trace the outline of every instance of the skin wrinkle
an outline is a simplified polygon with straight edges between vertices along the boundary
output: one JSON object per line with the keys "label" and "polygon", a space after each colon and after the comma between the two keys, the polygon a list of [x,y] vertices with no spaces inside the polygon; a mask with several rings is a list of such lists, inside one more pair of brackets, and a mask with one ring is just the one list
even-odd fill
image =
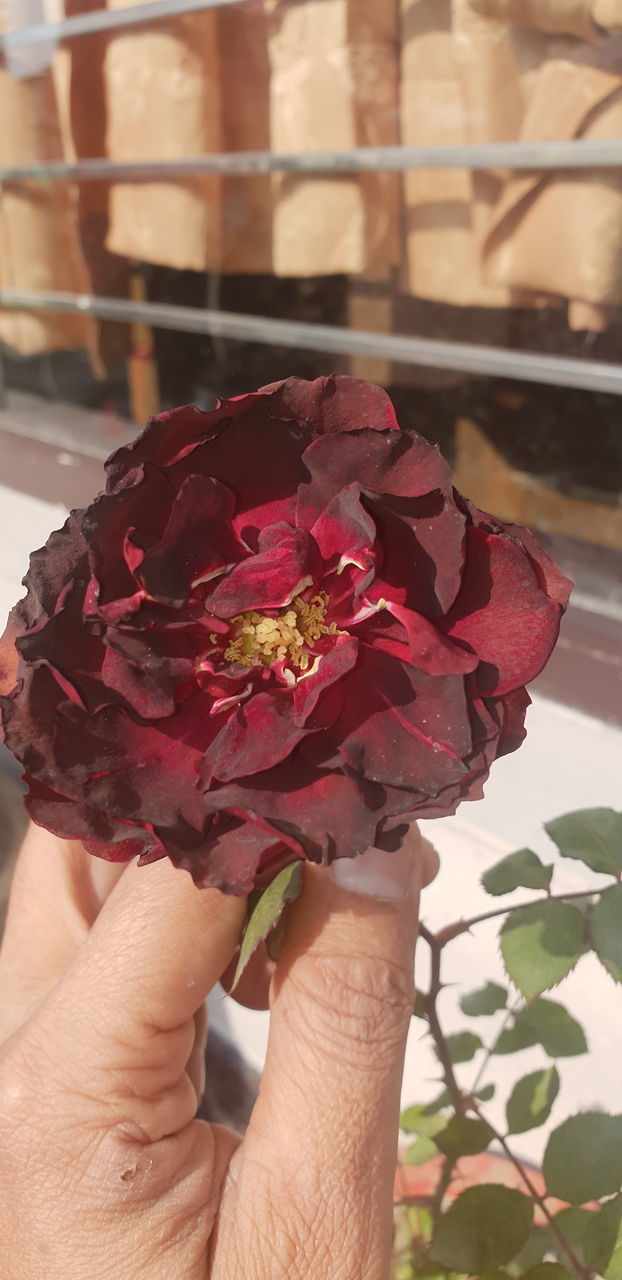
{"label": "skin wrinkle", "polygon": [[[354,980],[349,981],[341,975],[338,958],[316,957],[313,973],[306,975],[298,969],[290,979],[287,1004],[281,1012],[289,1027],[305,1045],[306,1049],[334,1059],[352,1069],[376,1070],[381,1075],[408,1031],[415,991],[408,977],[389,968],[386,975],[374,980],[374,990],[362,990]],[[334,1024],[335,1003],[341,1010],[339,1022]],[[371,1045],[375,1050],[373,1063],[370,1067],[368,1050]],[[361,968],[369,969],[366,959],[361,957]],[[323,988],[318,987],[318,974]]]}
{"label": "skin wrinkle", "polygon": [[[271,1257],[269,1279],[308,1275],[311,1264],[324,1266],[329,1280],[338,1280],[341,1275],[358,1278],[366,1273],[365,1266],[370,1260],[370,1244],[361,1223],[360,1204],[350,1203],[343,1195],[343,1173],[347,1175],[348,1186],[361,1187],[369,1178],[369,1162],[365,1163],[363,1156],[351,1166],[344,1147],[344,1161],[336,1163],[319,1159],[301,1168],[299,1161],[279,1172],[259,1161],[245,1159],[242,1177],[236,1183],[242,1207],[249,1203],[252,1207],[250,1254],[255,1255],[254,1240],[265,1246],[264,1252],[258,1247],[258,1280],[267,1280],[264,1257]],[[261,1198],[253,1201],[245,1193],[245,1183],[257,1186],[256,1169],[264,1185]],[[365,1220],[367,1224],[374,1219],[374,1204],[372,1195]],[[277,1207],[285,1202],[288,1206],[286,1213],[280,1214]],[[277,1246],[285,1242],[285,1258]],[[220,1272],[217,1267],[212,1280],[220,1280]],[[224,1270],[223,1279],[238,1272]]]}
{"label": "skin wrinkle", "polygon": [[[337,885],[326,871],[308,868],[302,897],[289,918],[274,978],[271,1035],[261,1094],[244,1140],[186,1115],[176,1088],[190,1090],[189,1111],[197,1101],[188,1073],[207,991],[234,955],[243,904],[224,896],[198,893],[188,878],[162,863],[143,872],[125,871],[91,933],[28,1023],[0,1048],[0,1094],[11,1095],[11,1108],[0,1109],[0,1280],[42,1280],[41,1259],[45,1257],[45,1280],[85,1280],[85,1276],[131,1280],[341,1280],[386,1280],[403,1042],[393,1029],[404,1022],[404,998],[409,990],[419,882],[425,877],[426,848],[414,834],[392,858],[418,864],[412,894],[397,902],[367,900]],[[37,856],[45,863],[54,838],[40,831]],[[8,993],[16,951],[0,956]],[[163,1108],[170,1108],[171,1136],[156,1137]],[[45,949],[45,914],[33,939]],[[308,1039],[308,1018],[323,1029]],[[61,901],[68,884],[61,877],[56,889]],[[355,1071],[347,1065],[348,1051],[358,1062]],[[96,1009],[107,1011],[92,1026]],[[159,1075],[162,1088],[151,1096]]]}

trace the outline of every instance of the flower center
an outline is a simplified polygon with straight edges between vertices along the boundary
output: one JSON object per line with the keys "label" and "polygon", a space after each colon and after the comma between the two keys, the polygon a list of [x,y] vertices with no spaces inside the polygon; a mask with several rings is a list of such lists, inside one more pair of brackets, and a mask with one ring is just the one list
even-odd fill
{"label": "flower center", "polygon": [[314,644],[321,636],[339,634],[335,621],[326,626],[325,621],[329,595],[322,590],[308,602],[298,596],[275,616],[271,616],[253,611],[242,613],[232,619],[233,637],[223,656],[226,661],[250,667],[259,663],[268,666],[277,661],[287,661],[289,665],[303,671],[308,668]]}

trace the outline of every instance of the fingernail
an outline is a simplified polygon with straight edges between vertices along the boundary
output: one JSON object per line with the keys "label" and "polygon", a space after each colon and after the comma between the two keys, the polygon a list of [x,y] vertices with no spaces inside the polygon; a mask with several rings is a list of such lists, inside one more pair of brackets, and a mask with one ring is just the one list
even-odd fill
{"label": "fingernail", "polygon": [[412,852],[406,843],[398,851],[390,852],[375,848],[371,848],[364,853],[353,858],[339,858],[331,865],[331,872],[334,880],[340,887],[359,894],[391,900],[399,900],[405,897],[411,885],[412,873]]}

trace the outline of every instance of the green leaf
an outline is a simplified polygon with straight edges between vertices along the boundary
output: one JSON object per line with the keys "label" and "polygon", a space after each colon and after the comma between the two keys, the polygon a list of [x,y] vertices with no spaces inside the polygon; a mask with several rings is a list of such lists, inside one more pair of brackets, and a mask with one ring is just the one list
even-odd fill
{"label": "green leaf", "polygon": [[415,996],[412,1016],[425,1020],[427,1020],[427,1016],[425,996],[421,991],[417,990]]}
{"label": "green leaf", "polygon": [[499,1055],[509,1054],[532,1046],[538,1043],[538,1038],[534,1030],[525,1023],[521,1014],[517,1015],[513,1026],[503,1029],[493,1047],[492,1053]]}
{"label": "green leaf", "polygon": [[532,1031],[548,1055],[553,1058],[576,1056],[586,1052],[588,1048],[587,1041],[583,1029],[561,1003],[546,998],[540,997],[519,1012],[516,1022]]}
{"label": "green leaf", "polygon": [[615,981],[622,982],[622,883],[608,889],[601,895],[600,899],[591,909],[588,926],[589,937],[596,955]]}
{"label": "green leaf", "polygon": [[511,892],[520,887],[536,889],[545,889],[549,886],[553,872],[553,865],[545,865],[533,851],[527,848],[522,848],[504,858],[487,870],[482,877],[481,882],[485,890],[494,897]]}
{"label": "green leaf", "polygon": [[460,1001],[460,1009],[469,1016],[487,1016],[506,1008],[508,994],[507,989],[494,982],[488,981],[485,986],[463,996]]}
{"label": "green leaf", "polygon": [[600,1112],[585,1112],[569,1118],[551,1133],[544,1156],[543,1171],[548,1193],[575,1205],[617,1193],[622,1185],[622,1115],[613,1116]]}
{"label": "green leaf", "polygon": [[573,1273],[568,1272],[561,1264],[553,1262],[543,1262],[533,1267],[524,1274],[522,1280],[574,1280]]}
{"label": "green leaf", "polygon": [[557,901],[544,900],[512,912],[505,921],[500,933],[500,944],[505,966],[509,976],[524,996],[530,998],[556,985],[572,970],[582,954],[584,930],[583,916],[574,906]]}
{"label": "green leaf", "polygon": [[622,869],[622,814],[610,808],[594,808],[572,812],[545,824],[545,829],[564,857],[581,860],[594,871],[606,874],[615,874]]}
{"label": "green leaf", "polygon": [[475,1094],[476,1098],[481,1101],[490,1101],[496,1092],[496,1084],[490,1083],[478,1090]]}
{"label": "green leaf", "polygon": [[415,1204],[406,1204],[405,1209],[406,1217],[410,1232],[411,1240],[416,1240],[418,1242],[428,1243],[432,1236],[433,1232],[433,1216],[431,1210],[421,1205]]}
{"label": "green leaf", "polygon": [[515,1275],[522,1276],[524,1272],[543,1260],[544,1256],[550,1249],[549,1241],[550,1237],[549,1229],[539,1225],[534,1225],[526,1242],[520,1252],[513,1260],[511,1269]]}
{"label": "green leaf", "polygon": [[431,1115],[438,1111],[451,1105],[451,1096],[448,1089],[445,1086],[436,1097],[423,1106],[424,1114]]}
{"label": "green leaf", "polygon": [[622,1280],[622,1195],[618,1195],[603,1206],[599,1212],[590,1214],[590,1220],[586,1227],[585,1236],[585,1259],[588,1266],[604,1276],[606,1280]]}
{"label": "green leaf", "polygon": [[[585,1262],[585,1249],[584,1245],[586,1232],[591,1216],[591,1210],[575,1207],[568,1207],[558,1212],[555,1216],[555,1222],[563,1237],[572,1248],[582,1266]],[[567,1265],[568,1261],[567,1254],[555,1236],[551,1233],[549,1243],[549,1249],[563,1265]]]}
{"label": "green leaf", "polygon": [[419,1166],[438,1155],[438,1148],[436,1143],[430,1137],[425,1136],[419,1138],[407,1148],[404,1158],[406,1164]]}
{"label": "green leaf", "polygon": [[480,1037],[469,1031],[466,1031],[446,1036],[446,1043],[448,1048],[452,1063],[456,1064],[472,1060],[477,1051],[483,1046]]}
{"label": "green leaf", "polygon": [[289,864],[280,871],[265,890],[254,893],[249,897],[247,918],[242,938],[238,960],[231,990],[235,988],[255,949],[267,936],[279,920],[286,903],[294,899],[299,895],[302,885],[302,859]]}
{"label": "green leaf", "polygon": [[421,1137],[433,1137],[443,1129],[447,1122],[446,1117],[441,1114],[432,1112],[428,1109],[427,1104],[413,1104],[403,1111],[400,1118],[400,1129],[407,1134],[416,1134]]}
{"label": "green leaf", "polygon": [[454,1160],[462,1156],[479,1154],[487,1148],[494,1137],[494,1133],[488,1124],[482,1120],[462,1115],[455,1114],[450,1119],[444,1129],[438,1135],[436,1141],[439,1148],[449,1159]]}
{"label": "green leaf", "polygon": [[506,1110],[509,1133],[522,1133],[539,1126],[548,1118],[558,1093],[560,1084],[558,1072],[554,1067],[527,1075],[517,1082],[508,1101]]}
{"label": "green leaf", "polygon": [[532,1228],[533,1207],[530,1201],[518,1191],[500,1185],[484,1184],[465,1190],[454,1202],[441,1218],[429,1252],[431,1258],[447,1268],[478,1276],[511,1260],[523,1247]]}

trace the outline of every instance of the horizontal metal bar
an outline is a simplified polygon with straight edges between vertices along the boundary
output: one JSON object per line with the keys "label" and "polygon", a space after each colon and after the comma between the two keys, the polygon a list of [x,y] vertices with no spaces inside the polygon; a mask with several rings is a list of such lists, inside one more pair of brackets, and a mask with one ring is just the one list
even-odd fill
{"label": "horizontal metal bar", "polygon": [[0,307],[83,314],[102,319],[131,323],[146,323],[157,329],[204,333],[228,339],[338,354],[383,358],[398,363],[463,372],[475,376],[501,377],[622,395],[622,365],[521,352],[481,345],[347,329],[343,327],[158,303],[138,303],[127,300],[56,292],[43,293],[6,289],[0,292]]}
{"label": "horizontal metal bar", "polygon": [[23,46],[39,44],[136,25],[140,25],[174,16],[246,2],[249,0],[150,0],[150,2],[114,10],[101,9],[55,22],[43,23],[5,31],[0,38],[0,49],[8,50]]}
{"label": "horizontal metal bar", "polygon": [[622,167],[622,139],[607,139],[536,143],[514,142],[442,147],[363,147],[346,150],[279,153],[263,151],[216,153],[180,159],[157,161],[111,161],[107,159],[85,159],[74,163],[46,162],[0,168],[0,181],[13,182],[27,179],[96,181],[100,180],[136,182],[217,174],[256,175],[277,171],[307,173],[333,172],[398,171],[427,168],[509,168],[514,170],[609,168]]}

